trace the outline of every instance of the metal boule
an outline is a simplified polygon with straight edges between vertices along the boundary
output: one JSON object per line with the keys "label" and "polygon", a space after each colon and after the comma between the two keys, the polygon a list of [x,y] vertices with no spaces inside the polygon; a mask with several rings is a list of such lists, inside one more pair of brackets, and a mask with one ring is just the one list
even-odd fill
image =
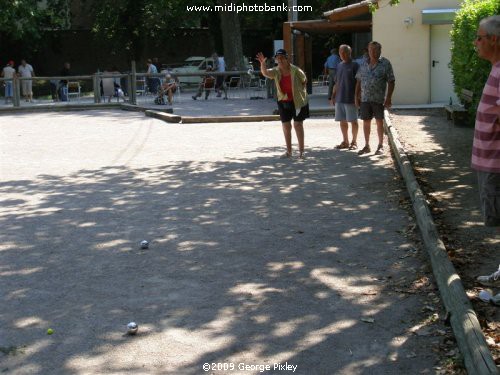
{"label": "metal boule", "polygon": [[137,323],[133,322],[131,322],[127,324],[127,333],[130,335],[134,335],[136,334],[138,330],[138,326]]}

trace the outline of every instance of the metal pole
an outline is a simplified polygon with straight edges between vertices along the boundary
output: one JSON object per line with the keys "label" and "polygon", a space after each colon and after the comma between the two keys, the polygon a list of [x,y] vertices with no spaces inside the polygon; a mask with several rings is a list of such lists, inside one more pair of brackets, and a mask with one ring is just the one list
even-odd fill
{"label": "metal pole", "polygon": [[98,81],[97,74],[93,74],[92,77],[93,87],[94,99],[94,103],[99,103],[100,101],[100,87],[98,83]]}
{"label": "metal pole", "polygon": [[126,78],[127,80],[127,90],[128,102],[131,103],[131,99],[132,85],[132,78],[130,74],[128,74]]}
{"label": "metal pole", "polygon": [[131,65],[131,83],[129,95],[130,103],[133,105],[137,105],[136,91],[137,83],[136,66],[136,62],[132,60]]}
{"label": "metal pole", "polygon": [[17,77],[18,76],[14,75],[12,83],[13,87],[13,103],[14,107],[20,107],[20,82]]}

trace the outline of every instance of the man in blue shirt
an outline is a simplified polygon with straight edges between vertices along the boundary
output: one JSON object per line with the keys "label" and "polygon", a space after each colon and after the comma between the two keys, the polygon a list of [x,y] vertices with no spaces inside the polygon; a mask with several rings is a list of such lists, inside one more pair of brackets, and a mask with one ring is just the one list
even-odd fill
{"label": "man in blue shirt", "polygon": [[[352,61],[351,56],[352,51],[350,46],[344,44],[339,47],[339,51],[342,62],[338,64],[335,85],[333,89],[331,102],[335,107],[335,120],[340,122],[340,126],[343,138],[342,142],[335,149],[344,149],[355,150],[357,147],[358,121],[358,112],[355,103],[355,98],[356,76],[359,66],[356,62]],[[348,133],[348,123],[351,122],[352,128],[352,142],[349,144]]]}
{"label": "man in blue shirt", "polygon": [[331,54],[327,59],[324,65],[324,70],[326,75],[327,73],[329,77],[328,83],[329,81],[328,90],[328,100],[330,101],[332,97],[332,93],[333,87],[335,83],[335,79],[337,67],[340,62],[340,58],[337,53],[337,49],[333,48],[335,49],[330,50]]}

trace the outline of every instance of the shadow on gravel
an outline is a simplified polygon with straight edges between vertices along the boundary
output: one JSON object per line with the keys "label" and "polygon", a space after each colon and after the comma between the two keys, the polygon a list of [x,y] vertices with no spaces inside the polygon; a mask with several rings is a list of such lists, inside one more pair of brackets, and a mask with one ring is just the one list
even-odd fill
{"label": "shadow on gravel", "polygon": [[[486,261],[484,270],[489,274],[495,270],[500,261],[500,239],[493,229],[484,227],[480,210],[477,186],[477,178],[475,172],[471,167],[471,153],[474,129],[470,127],[459,127],[448,121],[442,108],[430,110],[402,110],[394,111],[396,122],[398,117],[403,118],[405,123],[401,123],[396,127],[410,156],[420,184],[429,197],[434,218],[439,226],[445,242],[448,241],[450,250],[456,250],[456,246],[467,246],[473,243],[475,248],[470,251],[481,251],[481,257],[476,257],[476,261]],[[455,261],[458,266],[468,263],[466,258]],[[467,264],[478,271],[475,264]],[[412,131],[401,127],[414,127]],[[465,257],[473,255],[464,253]],[[453,240],[459,241],[456,245]]]}
{"label": "shadow on gravel", "polygon": [[[133,374],[144,373],[200,374],[202,363],[238,361],[272,357],[300,366],[295,373],[304,374],[348,373],[375,374],[419,371],[429,367],[430,358],[414,359],[420,336],[401,337],[400,323],[409,328],[408,311],[415,311],[415,297],[395,292],[391,280],[404,276],[419,263],[415,258],[399,259],[411,246],[399,232],[408,224],[406,215],[393,203],[402,195],[391,180],[392,171],[369,159],[329,150],[313,150],[305,163],[262,158],[216,162],[180,162],[153,168],[133,169],[114,167],[82,171],[68,176],[41,175],[34,181],[10,181],[0,184],[4,214],[0,218],[0,280],[2,301],[0,335],[0,346],[24,347],[24,354],[8,357],[8,364],[0,365],[0,371],[46,374],[107,373]],[[141,329],[136,337],[124,336],[126,322],[137,321]],[[138,243],[145,238],[150,241],[150,250],[139,250]],[[354,172],[367,178],[345,180],[345,176]],[[45,333],[49,326],[56,331],[51,337]],[[387,359],[389,354],[399,358],[395,363]],[[374,323],[362,322],[361,318],[374,318]]]}

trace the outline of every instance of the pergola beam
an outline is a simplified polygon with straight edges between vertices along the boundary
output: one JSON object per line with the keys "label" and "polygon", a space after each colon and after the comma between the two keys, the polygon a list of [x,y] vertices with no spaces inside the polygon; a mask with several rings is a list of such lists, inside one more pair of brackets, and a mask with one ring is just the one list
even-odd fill
{"label": "pergola beam", "polygon": [[370,10],[370,6],[374,6],[378,8],[378,0],[366,0],[359,3],[350,5],[345,7],[339,8],[329,11],[323,13],[323,17],[324,17],[331,21],[337,21],[342,20],[347,18],[351,18],[361,16],[367,14]]}
{"label": "pergola beam", "polygon": [[288,23],[291,30],[298,30],[302,32],[327,33],[360,32],[367,32],[371,30],[372,24],[372,20],[348,21],[343,21],[331,22],[324,20],[315,20],[311,21],[301,21]]}

